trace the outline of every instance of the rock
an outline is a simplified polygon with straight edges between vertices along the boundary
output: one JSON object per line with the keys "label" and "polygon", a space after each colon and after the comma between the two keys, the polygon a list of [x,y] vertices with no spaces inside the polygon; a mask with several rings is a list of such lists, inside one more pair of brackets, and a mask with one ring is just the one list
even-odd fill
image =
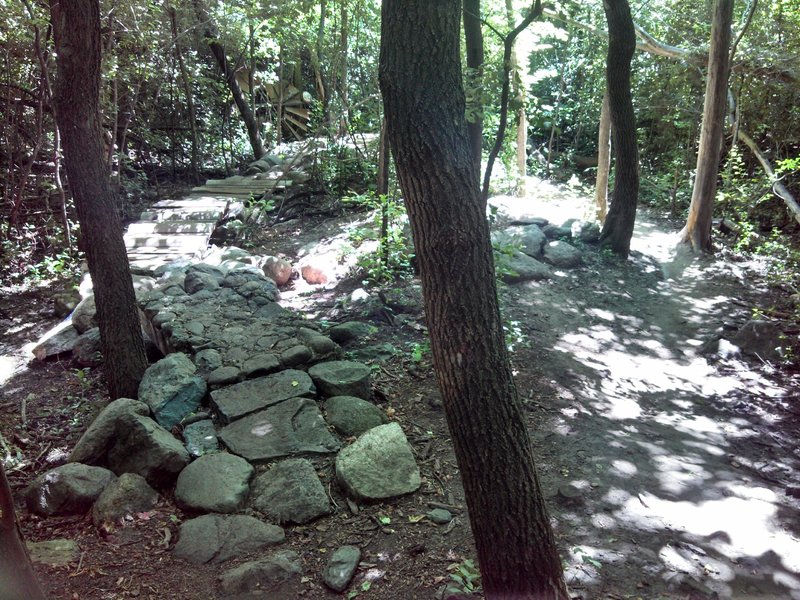
{"label": "rock", "polygon": [[280,551],[265,559],[247,562],[222,574],[220,578],[221,588],[226,597],[243,597],[237,595],[252,593],[252,597],[267,598],[271,600],[288,600],[300,597],[299,589],[302,570],[297,553],[290,551]]}
{"label": "rock", "polygon": [[263,353],[264,354],[258,354],[244,361],[242,368],[242,372],[245,378],[252,378],[264,376],[279,370],[281,366],[281,362],[275,355]]}
{"label": "rock", "polygon": [[368,323],[357,321],[350,321],[334,326],[328,330],[328,334],[333,341],[340,344],[344,344],[356,340],[367,338],[379,331],[377,327]]}
{"label": "rock", "polygon": [[76,463],[68,463],[43,473],[31,483],[26,492],[27,507],[31,512],[44,516],[57,516],[84,513],[89,509],[107,485],[114,479],[114,475],[108,469]]}
{"label": "rock", "polygon": [[384,413],[375,405],[360,398],[349,396],[334,396],[325,402],[326,421],[335,428],[338,433],[346,437],[358,436],[374,427],[384,424],[386,420]]}
{"label": "rock", "polygon": [[601,232],[600,227],[597,223],[593,222],[579,221],[575,221],[570,228],[572,238],[588,243],[594,243],[599,241]]}
{"label": "rock", "polygon": [[173,556],[194,564],[220,563],[240,555],[258,550],[284,541],[285,537],[284,531],[280,527],[265,523],[251,516],[239,515],[223,515],[212,514],[201,516],[184,522],[180,527],[178,541],[173,549]]}
{"label": "rock", "polygon": [[358,438],[354,443],[340,451],[335,461],[336,479],[348,494],[358,500],[380,500],[410,493],[418,489],[421,483],[420,474],[410,446],[399,424],[391,423],[371,429]]}
{"label": "rock", "polygon": [[211,454],[219,451],[219,444],[215,428],[213,422],[209,419],[205,419],[186,425],[183,431],[183,435],[186,448],[192,458],[196,458],[207,454]]}
{"label": "rock", "polygon": [[395,356],[403,352],[389,342],[385,342],[379,344],[367,346],[350,350],[348,353],[349,358],[358,362],[381,363],[389,360]]}
{"label": "rock", "polygon": [[79,560],[80,556],[80,549],[78,545],[74,540],[64,539],[54,539],[38,542],[26,542],[28,553],[32,562],[46,565],[54,567],[63,567]]}
{"label": "rock", "polygon": [[269,256],[264,259],[262,268],[265,275],[275,281],[276,285],[281,286],[285,285],[290,281],[293,271],[291,263],[285,259],[273,256]]}
{"label": "rock", "polygon": [[108,484],[92,507],[92,519],[96,526],[108,522],[116,522],[130,514],[148,511],[155,507],[158,499],[158,493],[150,487],[142,476],[132,473],[124,473],[120,477]]}
{"label": "rock", "polygon": [[80,293],[76,290],[67,290],[54,295],[53,300],[54,304],[53,311],[53,315],[58,318],[64,318],[74,311],[81,299]]}
{"label": "rock", "polygon": [[566,242],[560,241],[551,241],[544,248],[544,260],[550,264],[558,268],[564,268],[568,269],[580,266],[582,261],[580,251]]}
{"label": "rock", "polygon": [[285,459],[256,478],[252,487],[250,505],[280,524],[288,523],[303,524],[330,513],[331,509],[329,499],[313,466],[307,459]]}
{"label": "rock", "polygon": [[242,377],[242,372],[238,367],[230,366],[223,366],[209,373],[208,378],[208,385],[212,388],[217,388],[238,382]]}
{"label": "rock", "polygon": [[71,316],[73,326],[80,334],[84,333],[90,329],[98,326],[96,319],[96,307],[94,295],[92,294],[85,297],[76,307]]}
{"label": "rock", "polygon": [[[330,269],[326,269],[325,265],[321,264],[305,264],[301,266],[300,271],[302,277],[307,283],[315,285],[328,283],[329,279],[335,278],[334,272]],[[325,271],[331,271],[330,274]]]}
{"label": "rock", "polygon": [[581,507],[584,503],[583,494],[581,490],[570,484],[564,484],[566,485],[559,486],[556,495],[557,501],[561,504],[568,507]]}
{"label": "rock", "polygon": [[546,265],[520,251],[515,251],[511,257],[502,256],[497,262],[501,264],[501,280],[509,284],[518,283],[526,281],[539,281],[544,279],[548,279],[551,275],[551,269]]}
{"label": "rock", "polygon": [[72,346],[73,357],[77,365],[81,367],[89,367],[96,366],[102,363],[101,342],[99,328],[95,327],[80,335],[74,342]]}
{"label": "rock", "polygon": [[571,225],[568,227],[561,227],[551,224],[549,224],[542,228],[543,233],[545,234],[548,240],[566,240],[571,239]]}
{"label": "rock", "polygon": [[788,341],[784,339],[783,330],[781,324],[762,320],[750,320],[742,326],[740,330],[732,337],[731,342],[737,346],[746,354],[759,357],[764,360],[780,362],[783,358],[782,347],[788,345]]}
{"label": "rock", "polygon": [[210,373],[219,368],[222,367],[222,358],[220,352],[216,349],[205,349],[198,352],[194,357],[194,362],[197,368],[197,372],[204,374]]}
{"label": "rock", "polygon": [[330,557],[323,573],[323,581],[325,585],[337,592],[344,591],[355,573],[361,558],[361,552],[358,547],[346,545],[337,549]]}
{"label": "rock", "polygon": [[[195,270],[193,271],[187,271],[183,286],[187,294],[194,294],[202,290],[214,291],[220,287],[221,273],[219,277],[210,273]],[[199,266],[194,264],[190,269]]]}
{"label": "rock", "polygon": [[68,319],[66,320],[51,329],[41,337],[32,352],[35,358],[41,361],[61,355],[72,351],[73,347],[79,336],[79,334]]}
{"label": "rock", "polygon": [[547,238],[538,225],[532,224],[528,225],[511,227],[505,230],[520,245],[519,249],[525,254],[534,258],[541,258],[543,253],[543,245],[547,242]]}
{"label": "rock", "polygon": [[311,350],[304,345],[296,345],[282,352],[280,356],[280,362],[283,367],[288,368],[304,365],[313,359],[313,354]]}
{"label": "rock", "polygon": [[385,305],[395,313],[417,314],[424,311],[422,289],[420,285],[409,285],[404,287],[398,287],[385,289],[382,293],[382,299]]}
{"label": "rock", "polygon": [[178,505],[185,509],[206,512],[230,513],[236,511],[243,506],[249,492],[249,484],[255,472],[253,467],[246,461],[240,457],[225,453],[203,455],[191,463],[181,472],[177,480],[175,491],[175,499]]}
{"label": "rock", "polygon": [[146,370],[139,386],[139,399],[149,405],[157,422],[168,430],[178,424],[183,417],[197,410],[206,394],[207,387],[203,378],[195,374],[197,368],[184,353],[173,353],[160,360]]}
{"label": "rock", "polygon": [[335,452],[341,444],[331,435],[315,402],[306,398],[292,398],[267,409],[242,418],[225,427],[218,436],[232,452],[252,462],[262,462],[281,457],[305,453],[325,454]]}
{"label": "rock", "polygon": [[446,524],[453,520],[453,515],[449,510],[438,508],[437,509],[433,509],[426,514],[427,518],[434,523],[439,524]]}
{"label": "rock", "polygon": [[218,415],[222,423],[229,423],[254,412],[262,410],[291,398],[313,396],[316,391],[312,380],[306,372],[295,370],[287,370],[270,375],[249,380],[211,392],[211,407]]}
{"label": "rock", "polygon": [[364,399],[370,399],[370,368],[363,364],[350,361],[330,361],[317,364],[308,369],[308,373],[321,392],[327,396],[354,396]]}
{"label": "rock", "polygon": [[147,416],[150,412],[147,405],[136,400],[121,398],[108,404],[97,416],[77,443],[69,457],[69,462],[92,464],[100,464],[104,462],[107,454],[116,441],[117,436],[124,428],[125,423],[135,415]]}
{"label": "rock", "polygon": [[132,415],[122,420],[118,428],[116,441],[108,454],[107,461],[109,468],[117,474],[129,472],[136,473],[144,477],[151,486],[158,487],[167,486],[174,482],[178,475],[189,462],[188,452],[176,438],[150,418],[138,415]]}

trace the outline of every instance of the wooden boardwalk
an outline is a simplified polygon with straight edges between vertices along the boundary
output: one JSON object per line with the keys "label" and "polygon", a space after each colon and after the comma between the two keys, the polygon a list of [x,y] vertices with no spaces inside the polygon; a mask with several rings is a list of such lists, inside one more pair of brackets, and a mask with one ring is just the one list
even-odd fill
{"label": "wooden boardwalk", "polygon": [[129,225],[124,237],[132,273],[149,274],[158,267],[182,258],[198,258],[207,249],[209,240],[216,227],[226,215],[232,203],[259,197],[268,191],[285,187],[284,182],[272,180],[258,179],[254,176],[236,176],[220,180],[208,180],[204,185],[194,188],[190,195],[177,199],[161,200],[142,213],[139,220]]}

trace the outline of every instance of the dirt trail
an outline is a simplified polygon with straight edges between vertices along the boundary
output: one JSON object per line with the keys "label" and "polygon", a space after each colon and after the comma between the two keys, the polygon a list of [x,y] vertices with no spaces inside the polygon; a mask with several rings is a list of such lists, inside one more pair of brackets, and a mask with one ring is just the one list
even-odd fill
{"label": "dirt trail", "polygon": [[[542,475],[560,538],[569,546],[568,580],[573,591],[588,597],[653,598],[666,597],[772,599],[800,599],[800,502],[786,493],[798,484],[798,410],[785,404],[797,401],[797,384],[766,363],[736,359],[712,362],[699,349],[724,324],[741,326],[749,317],[751,306],[762,307],[771,300],[746,264],[676,256],[674,232],[668,232],[640,211],[631,260],[622,263],[587,247],[584,268],[559,275],[553,282],[525,284],[506,293],[505,314],[527,326],[532,349],[515,354],[516,365],[535,365],[540,374],[520,373],[521,393],[529,404]],[[586,212],[586,201],[574,196],[565,198],[543,183],[547,191],[527,211],[560,221]]]}

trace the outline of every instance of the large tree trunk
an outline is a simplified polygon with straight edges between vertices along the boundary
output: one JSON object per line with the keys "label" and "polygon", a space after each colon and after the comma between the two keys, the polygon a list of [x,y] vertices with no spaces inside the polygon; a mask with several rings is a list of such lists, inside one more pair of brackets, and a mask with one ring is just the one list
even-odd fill
{"label": "large tree trunk", "polygon": [[468,115],[467,122],[467,129],[471,150],[472,159],[476,167],[476,173],[480,174],[482,158],[483,130],[483,114],[482,97],[484,49],[482,32],[480,0],[463,0],[463,23],[466,54],[467,74],[467,83],[472,89],[469,96],[471,104],[467,106]]}
{"label": "large tree trunk", "polygon": [[407,206],[420,269],[434,365],[466,496],[481,572],[486,599],[568,599],[561,565],[535,469],[530,441],[509,365],[498,305],[489,231],[466,130],[459,50],[460,0],[384,0],[382,7],[382,34],[379,76],[395,164]]}
{"label": "large tree trunk", "polygon": [[0,461],[0,599],[5,600],[44,600],[46,597],[39,585],[32,567],[29,556],[18,526],[13,500],[12,493],[7,480],[2,461]]}
{"label": "large tree trunk", "polygon": [[609,110],[609,99],[608,90],[606,89],[603,96],[600,117],[598,136],[598,161],[595,194],[596,216],[600,224],[604,223],[607,215],[607,199],[611,152],[611,120]]}
{"label": "large tree trunk", "polygon": [[137,397],[139,383],[147,365],[141,329],[127,257],[117,199],[111,189],[105,162],[99,104],[100,62],[100,25],[98,0],[52,0],[51,15],[57,52],[57,81],[55,93],[56,118],[62,135],[66,169],[82,232],[86,242],[86,255],[93,284],[100,330],[105,373],[111,398]]}
{"label": "large tree trunk", "polygon": [[193,3],[198,22],[203,25],[203,35],[222,73],[247,130],[249,141],[255,158],[260,159],[266,154],[260,134],[256,119],[236,79],[235,68],[228,60],[224,47],[220,42],[214,26],[201,0],[194,0]]}
{"label": "large tree trunk", "polygon": [[607,86],[616,160],[614,190],[611,206],[601,232],[601,242],[623,259],[629,254],[638,200],[639,178],[638,152],[636,134],[636,124],[631,95],[631,61],[636,48],[636,38],[628,0],[605,0],[604,5],[609,31],[609,42],[607,62]]}
{"label": "large tree trunk", "polygon": [[733,11],[733,0],[715,0],[709,53],[707,81],[694,187],[686,225],[680,235],[681,243],[691,246],[695,252],[712,252],[711,234],[714,196],[715,196],[727,99],[727,86],[729,70],[729,52]]}

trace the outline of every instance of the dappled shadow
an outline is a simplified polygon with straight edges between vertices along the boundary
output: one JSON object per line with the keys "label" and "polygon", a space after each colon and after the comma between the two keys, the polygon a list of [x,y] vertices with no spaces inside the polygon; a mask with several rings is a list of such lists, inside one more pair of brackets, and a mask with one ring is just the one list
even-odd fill
{"label": "dappled shadow", "polygon": [[[529,324],[537,348],[531,361],[549,379],[547,389],[523,369],[519,376],[522,396],[529,399],[542,477],[568,566],[567,576],[573,590],[596,598],[603,590],[649,598],[672,592],[678,597],[767,598],[800,598],[800,512],[797,500],[787,495],[787,488],[798,481],[798,457],[793,453],[797,423],[779,407],[793,396],[788,383],[762,364],[736,360],[714,362],[702,352],[703,344],[728,323],[742,323],[760,291],[747,280],[745,266],[674,253],[674,238],[640,216],[632,259],[621,263],[587,247],[584,269],[558,275],[554,282],[527,284],[510,292],[504,313]],[[544,417],[553,425],[547,431],[540,425]],[[515,357],[523,365],[528,357]]]}

